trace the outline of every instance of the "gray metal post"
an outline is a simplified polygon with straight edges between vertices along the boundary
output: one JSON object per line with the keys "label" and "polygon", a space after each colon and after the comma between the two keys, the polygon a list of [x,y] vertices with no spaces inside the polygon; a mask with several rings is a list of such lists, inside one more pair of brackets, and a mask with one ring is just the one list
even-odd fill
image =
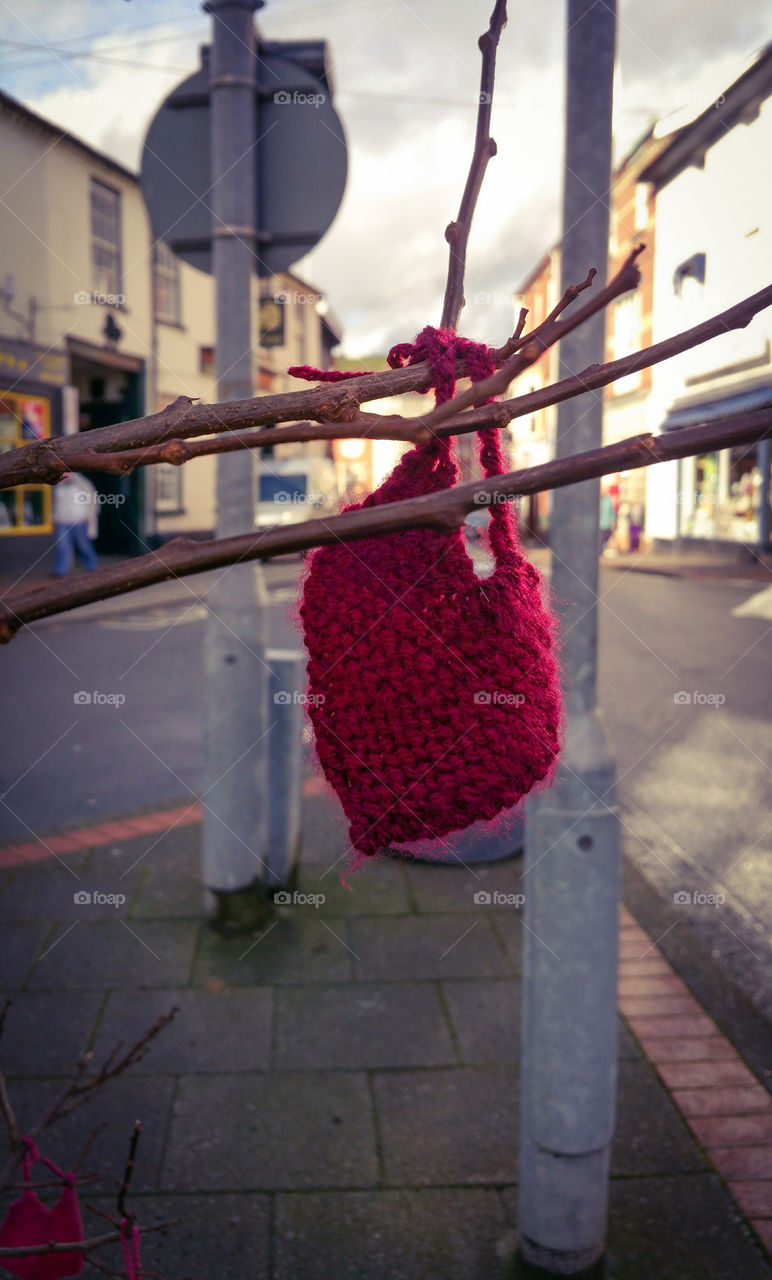
{"label": "gray metal post", "polygon": [[266,857],[266,882],[272,888],[288,888],[293,884],[300,850],[302,827],[303,740],[304,714],[305,654],[298,650],[268,649],[266,656],[271,668],[268,711],[272,724],[268,765],[269,823],[269,839]]}
{"label": "gray metal post", "polygon": [[[568,723],[566,747],[555,786],[529,803],[526,827],[523,1050],[521,1097],[519,1247],[522,1258],[541,1274],[574,1275],[603,1268],[608,1196],[609,1147],[614,1127],[616,1079],[616,994],[620,876],[618,819],[613,809],[614,769],[595,707],[599,536],[599,482],[592,480],[554,492],[550,532],[553,590],[562,619],[562,659]],[[616,15],[613,0],[568,0],[566,141],[563,207],[562,288],[583,279],[590,265],[600,270],[596,288],[604,282],[608,248],[612,94]],[[558,410],[558,457],[600,446],[602,433],[602,398],[593,396],[563,403]],[[605,315],[600,314],[560,343],[560,378],[603,359]]]}
{"label": "gray metal post", "polygon": [[[206,599],[210,609],[205,644],[205,721],[207,768],[204,796],[202,873],[207,909],[221,928],[236,928],[258,922],[264,912],[264,863],[266,839],[268,669],[265,662],[266,628],[265,594],[258,567],[244,565],[222,570]],[[253,395],[253,345],[252,284],[255,268],[256,221],[255,50],[254,11],[262,6],[262,0],[210,0],[204,7],[214,17],[210,74],[212,177],[211,208],[217,321],[216,336],[217,397],[221,402]],[[220,455],[217,470],[217,538],[224,538],[254,528],[255,487],[252,451]]]}

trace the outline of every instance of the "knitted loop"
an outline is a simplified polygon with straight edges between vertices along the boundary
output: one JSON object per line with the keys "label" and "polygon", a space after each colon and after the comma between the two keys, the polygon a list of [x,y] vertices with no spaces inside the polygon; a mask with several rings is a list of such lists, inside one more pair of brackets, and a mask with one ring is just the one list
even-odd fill
{"label": "knitted loop", "polygon": [[52,1173],[66,1185],[70,1186],[75,1185],[76,1179],[72,1173],[61,1171],[53,1161],[41,1155],[34,1140],[29,1135],[23,1135],[22,1140],[26,1149],[22,1160],[23,1172],[23,1181],[28,1182],[30,1178],[32,1165],[39,1162],[45,1165]]}
{"label": "knitted loop", "polygon": [[288,375],[308,381],[329,382],[336,382],[358,377],[366,376],[373,371],[357,371],[323,370],[306,365],[288,367]]}
{"label": "knitted loop", "polygon": [[135,1222],[129,1231],[129,1219],[122,1217],[120,1227],[122,1248],[126,1273],[126,1280],[139,1280],[141,1267],[139,1246],[140,1242],[140,1232]]}

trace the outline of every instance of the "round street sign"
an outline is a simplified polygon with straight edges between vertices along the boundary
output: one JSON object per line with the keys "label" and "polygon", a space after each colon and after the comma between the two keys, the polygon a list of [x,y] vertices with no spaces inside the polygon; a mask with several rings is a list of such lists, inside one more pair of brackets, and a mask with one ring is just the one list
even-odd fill
{"label": "round street sign", "polygon": [[[257,172],[256,213],[258,236],[255,270],[263,277],[286,270],[318,243],[336,214],[344,192],[347,170],[347,146],[341,122],[332,104],[329,85],[298,62],[279,55],[280,43],[258,48],[256,106]],[[181,259],[200,269],[211,273],[211,235],[212,231],[208,46],[202,47],[202,67],[169,95],[151,122],[144,144],[140,180],[155,237],[164,241]],[[298,45],[287,45],[287,51],[298,49]]]}

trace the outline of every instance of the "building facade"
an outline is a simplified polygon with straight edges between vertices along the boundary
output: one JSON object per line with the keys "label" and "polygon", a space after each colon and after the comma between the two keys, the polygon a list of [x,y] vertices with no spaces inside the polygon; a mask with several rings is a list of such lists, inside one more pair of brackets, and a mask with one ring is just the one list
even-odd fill
{"label": "building facade", "polygon": [[[666,140],[666,145],[643,173],[656,194],[657,248],[655,271],[653,338],[656,342],[709,318],[765,286],[772,278],[772,225],[767,157],[772,150],[772,45],[705,112]],[[648,531],[652,539],[690,549],[746,547],[752,550],[770,547],[770,441],[710,453],[649,469],[647,480]],[[772,404],[772,316],[769,309],[759,313],[744,329],[732,330],[653,369],[651,416],[663,433]]]}
{"label": "building facade", "polygon": [[[608,279],[617,273],[635,246],[646,245],[638,260],[642,280],[637,290],[621,297],[606,312],[606,360],[617,359],[651,343],[653,328],[653,300],[656,222],[653,186],[641,180],[641,171],[663,145],[650,130],[615,170],[611,189]],[[607,444],[652,430],[650,415],[651,370],[643,370],[609,385],[604,392],[603,443]],[[561,253],[559,244],[552,247],[521,286],[515,298],[515,314],[522,307],[528,308],[528,329],[535,327],[548,316],[561,297]],[[632,470],[615,477],[614,492],[616,524],[612,546],[620,550],[638,549],[644,517],[647,484],[643,474]],[[543,463],[554,456],[557,424],[557,406],[550,406],[511,424],[513,466],[524,467]],[[558,347],[551,347],[515,381],[512,392],[520,395],[558,381]],[[537,538],[547,538],[551,500],[549,492],[532,496],[522,516],[525,529]]]}
{"label": "building facade", "polygon": [[[6,192],[0,211],[0,449],[7,450],[34,439],[86,431],[159,411],[182,393],[209,403],[215,400],[215,298],[213,277],[180,261],[163,243],[154,241],[137,175],[0,92],[0,132]],[[212,536],[216,515],[216,457],[203,457],[178,468],[165,464],[139,469],[128,478],[88,472],[100,496],[98,551],[136,555],[179,533]],[[300,385],[286,374],[287,365],[305,363],[327,368],[341,333],[321,294],[292,274],[252,281],[255,336],[254,394],[278,392]],[[0,494],[0,556],[13,568],[43,562],[53,546],[50,486],[24,486]],[[322,442],[309,448],[332,456],[333,445]]]}

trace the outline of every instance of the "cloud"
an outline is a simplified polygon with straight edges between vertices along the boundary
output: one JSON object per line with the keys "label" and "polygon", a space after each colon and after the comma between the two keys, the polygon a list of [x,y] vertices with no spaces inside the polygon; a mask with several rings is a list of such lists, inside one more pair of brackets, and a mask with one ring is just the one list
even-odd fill
{"label": "cloud", "polygon": [[[439,320],[447,264],[446,225],[456,214],[472,149],[480,63],[476,40],[487,25],[492,0],[347,0],[339,5],[287,0],[259,13],[260,29],[271,39],[326,38],[331,51],[337,104],[350,144],[350,178],[343,205],[324,241],[296,269],[324,291],[344,326],[344,350],[355,358],[412,336],[423,324]],[[471,234],[464,332],[499,343],[512,329],[514,288],[557,236],[560,204],[563,94],[563,6],[513,1],[499,53],[492,129],[500,151],[489,167]],[[54,58],[44,69],[16,70],[8,88],[29,105],[135,169],[146,127],[163,96],[198,65],[198,48],[208,20],[192,16],[189,0],[164,0],[162,25],[150,0],[110,8],[117,30],[104,33],[104,10],[96,0],[71,0],[67,7],[29,0],[25,13],[26,34],[17,22],[13,38],[55,40],[92,28],[103,35],[84,45],[97,55],[142,63],[142,67]],[[718,0],[678,0],[621,0],[618,44],[621,70],[615,114],[616,153],[622,155],[655,117],[684,109],[684,98],[721,92],[765,37],[766,0],[730,5]]]}

